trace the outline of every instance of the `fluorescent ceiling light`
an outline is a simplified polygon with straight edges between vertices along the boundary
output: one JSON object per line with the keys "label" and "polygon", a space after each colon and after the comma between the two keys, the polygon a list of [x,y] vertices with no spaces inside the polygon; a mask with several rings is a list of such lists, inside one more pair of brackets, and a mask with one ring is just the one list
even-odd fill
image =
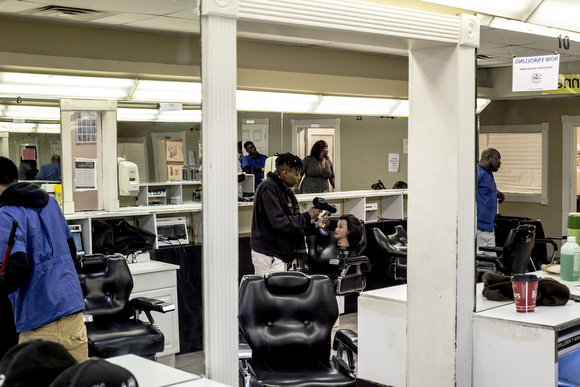
{"label": "fluorescent ceiling light", "polygon": [[477,97],[476,104],[476,114],[482,113],[480,112],[483,111],[491,101],[490,99],[478,98]]}
{"label": "fluorescent ceiling light", "polygon": [[526,20],[536,9],[542,0],[486,0],[485,1],[479,0],[421,0],[423,1],[472,11],[476,12],[489,14],[513,19]]}
{"label": "fluorescent ceiling light", "polygon": [[117,121],[155,121],[160,112],[156,109],[148,109],[126,108],[117,108]]}
{"label": "fluorescent ceiling light", "polygon": [[201,110],[166,111],[162,112],[156,109],[119,108],[117,109],[117,121],[143,121],[166,122],[201,122]]}
{"label": "fluorescent ceiling light", "polygon": [[60,129],[60,124],[39,124],[38,123],[36,132],[39,133],[60,133],[61,127]]}
{"label": "fluorescent ceiling light", "polygon": [[408,117],[409,115],[409,101],[407,100],[401,100],[394,110],[390,115],[392,116],[401,117]]}
{"label": "fluorescent ceiling light", "polygon": [[556,38],[561,35],[563,37],[568,36],[571,41],[580,42],[580,33],[577,33],[554,28],[546,27],[530,23],[525,23],[496,17],[489,23],[489,27],[499,29],[508,30],[544,36]]}
{"label": "fluorescent ceiling light", "polygon": [[7,123],[0,123],[0,131],[5,132],[31,133],[47,133],[60,134],[60,124],[41,124],[25,123],[21,124]]}
{"label": "fluorescent ceiling light", "polygon": [[578,16],[580,13],[580,3],[576,0],[551,0],[542,2],[534,13],[527,21],[529,23],[555,27],[575,31],[580,31],[580,26],[578,23]]}
{"label": "fluorescent ceiling light", "polygon": [[20,105],[6,105],[2,117],[6,118],[17,119],[26,119],[47,120],[60,121],[60,109],[56,107],[28,106]]}
{"label": "fluorescent ceiling light", "polygon": [[157,121],[170,122],[201,122],[202,116],[201,110],[182,110],[180,111],[166,111],[160,112],[159,116]]}
{"label": "fluorescent ceiling light", "polygon": [[363,98],[349,97],[341,97],[325,96],[314,111],[314,113],[333,114],[345,114],[368,115],[389,115],[398,104],[398,100],[392,99]]}
{"label": "fluorescent ceiling light", "polygon": [[128,100],[135,101],[171,102],[192,103],[201,103],[201,83],[187,82],[175,82],[153,81],[138,81],[136,88],[128,98]]}
{"label": "fluorescent ceiling light", "polygon": [[322,97],[314,95],[267,92],[243,91],[238,90],[236,94],[237,100],[237,111],[258,111],[281,112],[306,113],[312,112],[319,102]]}
{"label": "fluorescent ceiling light", "polygon": [[4,97],[41,98],[75,98],[126,99],[130,92],[135,87],[135,81],[126,79],[100,78],[50,75],[38,74],[10,73],[0,73],[0,96]]}

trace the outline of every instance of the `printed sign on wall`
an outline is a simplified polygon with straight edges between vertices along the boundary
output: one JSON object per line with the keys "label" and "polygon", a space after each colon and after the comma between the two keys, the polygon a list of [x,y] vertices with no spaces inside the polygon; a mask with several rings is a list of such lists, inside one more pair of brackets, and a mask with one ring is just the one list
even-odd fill
{"label": "printed sign on wall", "polygon": [[512,91],[516,92],[533,91],[554,90],[558,88],[559,61],[560,55],[549,55],[547,56],[521,57],[513,59],[513,68]]}

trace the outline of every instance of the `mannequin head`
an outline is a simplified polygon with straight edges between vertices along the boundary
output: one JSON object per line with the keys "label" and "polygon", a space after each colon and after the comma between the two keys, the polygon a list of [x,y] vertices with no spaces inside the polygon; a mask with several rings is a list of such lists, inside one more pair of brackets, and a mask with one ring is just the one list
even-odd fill
{"label": "mannequin head", "polygon": [[363,231],[362,226],[358,218],[351,214],[343,214],[340,218],[335,231],[335,237],[336,237],[338,246],[343,246],[348,247],[352,251],[358,249],[362,236]]}

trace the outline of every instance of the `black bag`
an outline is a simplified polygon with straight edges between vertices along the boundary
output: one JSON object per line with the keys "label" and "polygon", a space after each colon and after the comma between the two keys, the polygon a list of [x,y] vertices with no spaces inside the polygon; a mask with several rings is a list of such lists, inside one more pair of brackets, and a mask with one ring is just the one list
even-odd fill
{"label": "black bag", "polygon": [[156,236],[155,234],[138,227],[132,226],[123,219],[111,219],[104,223],[97,220],[92,220],[92,252],[95,254],[112,254],[116,253],[127,254],[138,251],[147,251],[154,248]]}

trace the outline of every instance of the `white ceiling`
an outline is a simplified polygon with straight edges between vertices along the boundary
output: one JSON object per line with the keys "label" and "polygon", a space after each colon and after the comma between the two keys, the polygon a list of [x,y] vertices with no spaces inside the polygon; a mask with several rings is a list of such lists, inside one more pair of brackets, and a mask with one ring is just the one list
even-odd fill
{"label": "white ceiling", "polygon": [[[200,34],[197,0],[23,0],[0,0],[0,17],[13,18],[59,24],[85,25],[89,24],[96,28],[141,31],[169,34]],[[551,38],[518,32],[503,30],[481,26],[481,44],[478,50],[478,67],[492,67],[511,66],[513,57],[545,55],[560,53],[562,62],[575,61],[580,60],[580,45],[571,41],[569,50],[560,49],[557,38]],[[240,32],[238,37],[250,40],[272,42],[284,44],[363,52],[381,55],[401,54],[378,46],[369,45],[365,46],[338,43],[331,40],[318,40],[289,38],[284,34],[272,34]]]}

